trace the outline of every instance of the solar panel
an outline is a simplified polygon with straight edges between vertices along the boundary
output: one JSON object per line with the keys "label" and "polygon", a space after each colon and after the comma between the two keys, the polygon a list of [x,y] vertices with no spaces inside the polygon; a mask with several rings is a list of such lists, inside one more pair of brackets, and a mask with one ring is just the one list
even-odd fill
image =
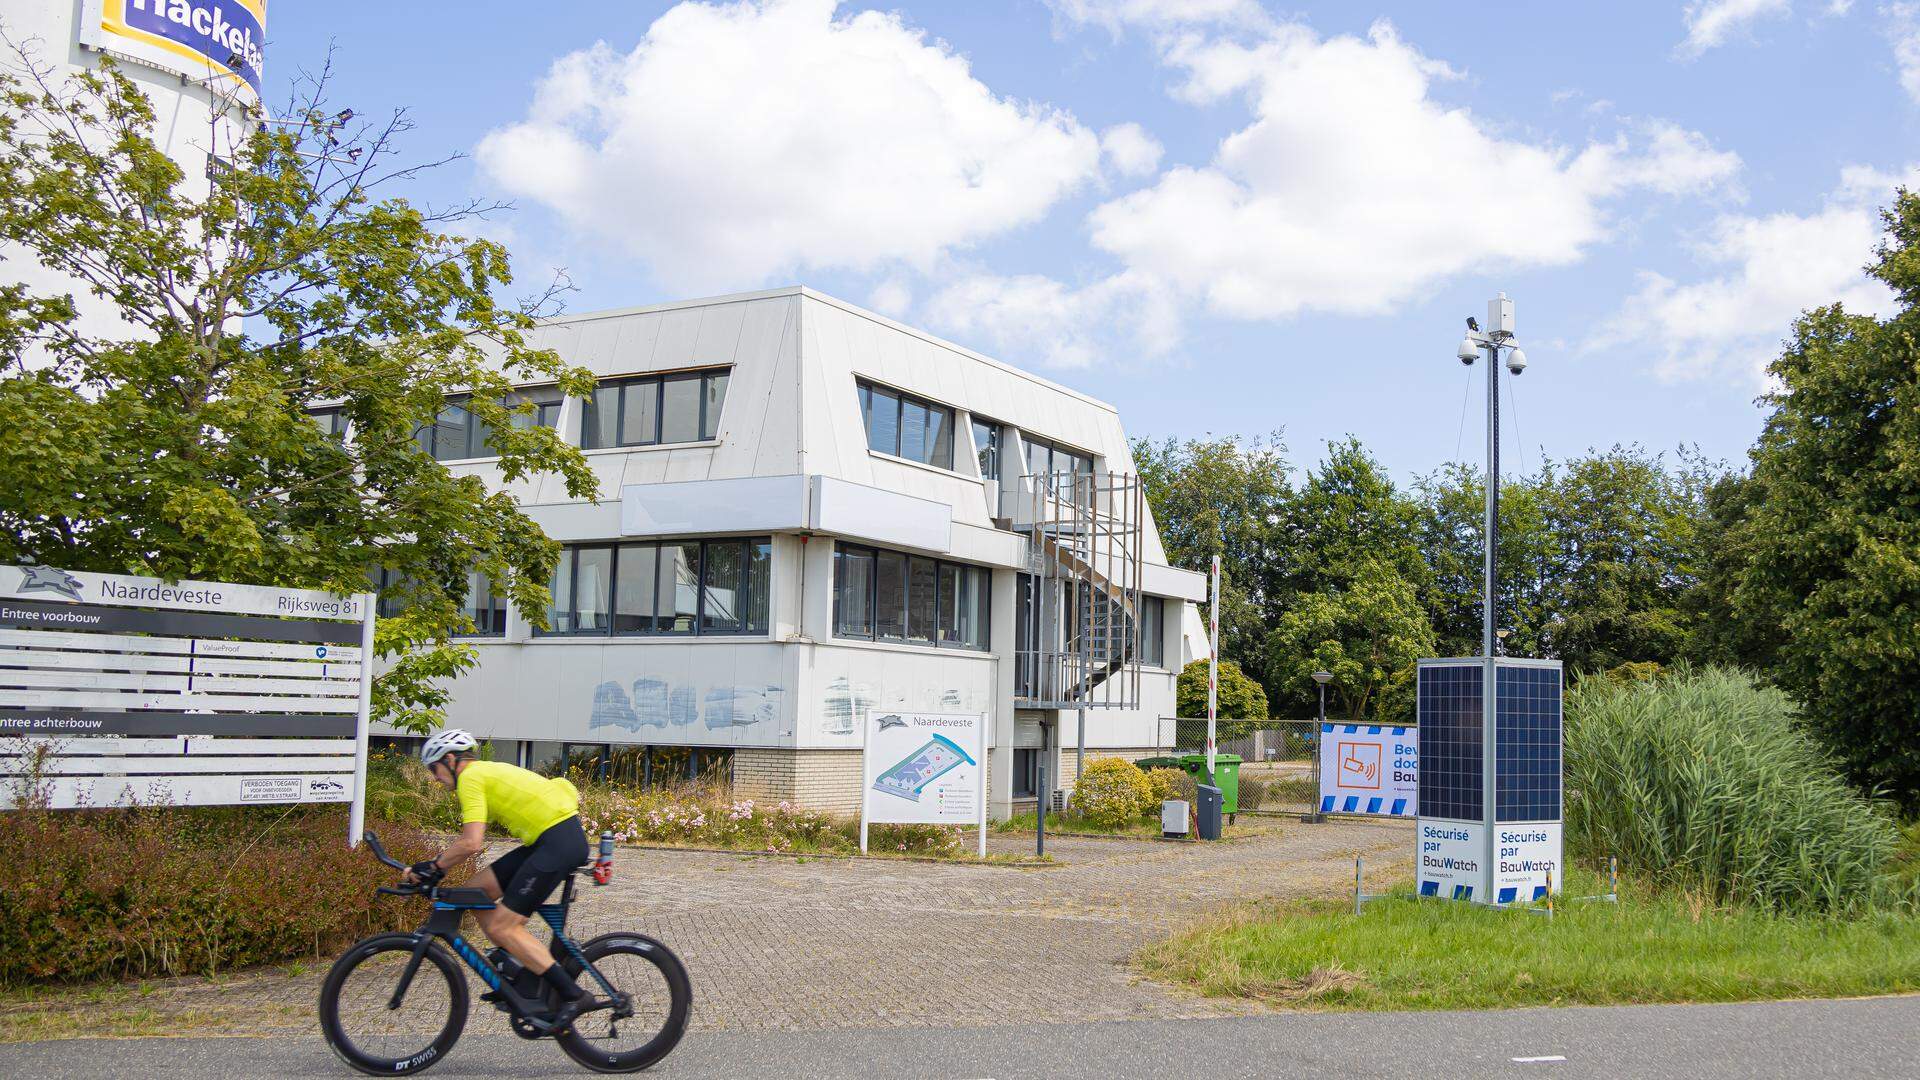
{"label": "solar panel", "polygon": [[1502,664],[1496,668],[1496,820],[1503,823],[1559,821],[1562,809],[1562,753],[1561,672],[1559,668]]}
{"label": "solar panel", "polygon": [[1419,816],[1477,822],[1483,818],[1483,668],[1477,660],[1454,663],[1421,664],[1417,674],[1417,710],[1419,747],[1418,800]]}

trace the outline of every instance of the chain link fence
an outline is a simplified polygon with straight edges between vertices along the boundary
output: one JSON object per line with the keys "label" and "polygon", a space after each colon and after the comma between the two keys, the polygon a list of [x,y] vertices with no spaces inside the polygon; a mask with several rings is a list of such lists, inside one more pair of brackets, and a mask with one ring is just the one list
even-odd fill
{"label": "chain link fence", "polygon": [[[1241,757],[1239,773],[1239,812],[1305,815],[1316,811],[1318,799],[1318,722],[1313,720],[1269,720],[1261,721],[1218,721],[1216,752]],[[1169,754],[1204,753],[1207,723],[1205,719],[1162,718],[1159,725],[1159,747]]]}

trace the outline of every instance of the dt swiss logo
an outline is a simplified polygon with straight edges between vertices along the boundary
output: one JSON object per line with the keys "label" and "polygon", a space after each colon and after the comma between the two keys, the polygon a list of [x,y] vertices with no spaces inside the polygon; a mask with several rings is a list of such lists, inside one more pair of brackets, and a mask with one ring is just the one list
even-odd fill
{"label": "dt swiss logo", "polygon": [[40,591],[52,591],[75,601],[82,600],[80,592],[84,586],[78,579],[61,569],[44,566],[22,567],[22,576],[17,591],[22,594]]}

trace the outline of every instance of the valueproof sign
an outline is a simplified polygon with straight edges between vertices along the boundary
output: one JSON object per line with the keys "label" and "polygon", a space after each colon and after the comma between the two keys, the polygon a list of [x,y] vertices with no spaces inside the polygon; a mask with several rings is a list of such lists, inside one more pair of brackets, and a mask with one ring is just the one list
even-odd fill
{"label": "valueproof sign", "polygon": [[1321,812],[1389,816],[1413,816],[1416,812],[1418,752],[1416,728],[1374,725],[1345,725],[1322,723],[1319,787]]}
{"label": "valueproof sign", "polygon": [[252,102],[260,101],[266,24],[266,0],[86,0],[79,33],[80,43],[125,56],[196,81],[218,77],[244,84]]}
{"label": "valueproof sign", "polygon": [[72,571],[56,567],[0,565],[0,735],[24,737],[0,739],[0,808],[29,801],[50,807],[350,802],[350,839],[359,836],[372,671],[373,597],[219,582],[179,581]]}
{"label": "valueproof sign", "polygon": [[985,844],[985,717],[980,714],[950,714],[873,712],[867,718],[863,755],[862,846],[865,850],[868,823],[979,825],[981,855]]}

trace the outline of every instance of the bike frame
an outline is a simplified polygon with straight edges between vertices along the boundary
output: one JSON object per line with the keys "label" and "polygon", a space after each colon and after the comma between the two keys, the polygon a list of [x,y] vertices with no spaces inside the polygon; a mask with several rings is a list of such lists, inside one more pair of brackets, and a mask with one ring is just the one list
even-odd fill
{"label": "bike frame", "polygon": [[[509,1005],[511,1014],[537,1024],[542,1023],[535,1014],[543,1009],[543,1002],[522,997],[467,940],[459,931],[467,911],[494,909],[498,902],[460,903],[443,900],[436,885],[429,893],[434,907],[428,919],[413,935],[416,939],[413,952],[388,1003],[390,1010],[399,1008],[430,947],[436,939],[442,941]],[[584,955],[579,946],[564,930],[577,885],[573,874],[569,874],[564,883],[561,901],[542,905],[536,911],[552,930],[554,944],[561,946],[597,983],[609,1001],[616,1000],[617,991]]]}

